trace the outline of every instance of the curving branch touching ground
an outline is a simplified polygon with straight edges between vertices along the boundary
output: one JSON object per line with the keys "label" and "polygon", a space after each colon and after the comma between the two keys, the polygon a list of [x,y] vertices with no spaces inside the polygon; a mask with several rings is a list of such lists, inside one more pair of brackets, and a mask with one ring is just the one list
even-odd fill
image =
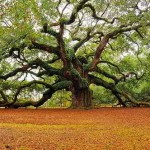
{"label": "curving branch touching ground", "polygon": [[[122,91],[118,93],[120,93],[120,95],[123,95],[127,100],[127,102],[131,102],[130,103],[139,107],[142,106],[150,106],[150,102],[138,101],[136,100],[128,94]],[[132,105],[131,104],[131,106],[132,106]]]}
{"label": "curving branch touching ground", "polygon": [[41,99],[35,102],[36,101],[32,101],[28,100],[30,101],[21,102],[17,102],[13,104],[9,105],[11,106],[7,105],[12,108],[25,107],[32,106],[36,107],[40,106],[46,102],[50,97],[51,99],[52,94],[54,93],[53,90],[49,89],[47,91],[43,93],[43,95]]}
{"label": "curving branch touching ground", "polygon": [[[61,81],[56,83],[52,85],[49,84],[43,81],[39,81],[36,80],[32,81],[19,87],[18,88],[14,95],[14,97],[11,102],[8,102],[7,98],[3,92],[1,90],[0,93],[2,96],[4,100],[1,102],[0,103],[0,107],[4,106],[9,108],[13,108],[24,107],[31,106],[38,107],[45,103],[48,99],[50,99],[53,94],[54,93],[59,90],[65,89],[69,89],[69,88],[72,84],[72,82],[64,80],[65,81]],[[21,93],[23,89],[31,87],[32,85],[36,84],[35,85],[37,84],[44,85],[47,90],[44,92],[42,98],[37,101],[27,100],[29,101],[19,102],[19,101],[18,97],[20,93]]]}
{"label": "curving branch touching ground", "polygon": [[121,97],[119,92],[116,90],[115,85],[116,84],[110,83],[109,83],[99,78],[94,76],[94,75],[89,74],[90,82],[96,84],[96,85],[104,87],[106,89],[111,91],[113,95],[114,94],[115,95],[119,102],[123,107],[126,107],[126,105]]}
{"label": "curving branch touching ground", "polygon": [[[13,104],[10,105],[10,107],[18,108],[19,107],[24,107],[31,106],[38,107],[45,103],[48,99],[50,99],[53,94],[54,93],[59,90],[66,89],[67,89],[73,84],[69,81],[61,81],[52,85],[50,85],[42,81],[33,81],[28,84],[20,87],[16,93],[15,96],[13,103]],[[32,85],[33,84],[41,84],[45,86],[45,87],[49,89],[47,90],[43,93],[43,95],[41,99],[37,101],[33,101],[19,102],[15,101],[17,100],[17,96],[18,96],[22,89],[26,88]]]}
{"label": "curving branch touching ground", "polygon": [[38,81],[34,80],[35,81],[32,81],[26,84],[19,87],[16,92],[12,103],[15,103],[17,100],[18,96],[23,89],[27,87],[29,87],[34,84],[39,84],[43,85],[47,88],[50,88],[51,90],[51,85],[46,83],[47,82],[42,81]]}
{"label": "curving branch touching ground", "polygon": [[119,104],[120,104],[124,107],[127,107],[128,106],[128,102],[129,103],[134,106],[150,106],[150,103],[149,102],[137,101],[132,97],[128,94],[122,91],[121,91],[117,88],[116,88],[115,84],[111,83],[109,83],[99,78],[94,76],[94,75],[89,74],[89,76],[91,83],[93,83],[97,85],[101,86],[111,91],[113,95],[114,94],[118,100]]}

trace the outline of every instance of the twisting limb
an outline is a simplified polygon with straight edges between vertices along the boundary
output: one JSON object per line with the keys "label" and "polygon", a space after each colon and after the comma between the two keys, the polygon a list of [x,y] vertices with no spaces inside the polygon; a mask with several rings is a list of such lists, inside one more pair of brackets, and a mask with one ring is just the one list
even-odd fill
{"label": "twisting limb", "polygon": [[65,50],[65,43],[63,38],[64,32],[64,25],[63,21],[60,21],[59,26],[59,32],[54,31],[53,29],[49,29],[49,27],[47,23],[44,24],[42,32],[47,33],[55,37],[57,41],[58,45],[56,48],[48,46],[48,48],[46,45],[42,45],[34,42],[35,41],[31,42],[36,46],[40,48],[42,48],[42,50],[43,50],[55,53],[56,54],[60,57],[63,62],[64,66],[68,66],[66,65],[70,63]]}
{"label": "twisting limb", "polygon": [[25,72],[30,68],[37,68],[39,66],[43,68],[47,71],[49,75],[53,75],[55,74],[60,75],[62,74],[61,70],[54,68],[50,66],[46,63],[38,58],[38,59],[35,60],[30,62],[22,67],[20,68],[18,68],[5,75],[0,75],[0,78],[6,80],[11,77],[15,76],[17,73],[21,72]]}
{"label": "twisting limb", "polygon": [[97,35],[99,35],[99,39],[100,38],[104,35],[102,32],[95,32],[91,34],[92,30],[90,28],[87,32],[86,36],[84,36],[86,37],[82,39],[80,38],[75,39],[79,41],[79,42],[75,44],[75,46],[73,48],[75,52],[82,46],[83,46],[83,44],[93,38]]}
{"label": "twisting limb", "polygon": [[[17,47],[15,46],[9,49],[10,48],[5,48],[3,49],[3,53],[1,54],[3,57],[4,58],[14,57],[15,58],[21,58],[21,52],[26,46],[24,43],[22,44],[21,45]],[[8,53],[5,52],[8,50]],[[17,52],[17,54],[13,53],[16,52]],[[1,57],[0,60],[1,62]]]}
{"label": "twisting limb", "polygon": [[101,63],[105,63],[112,66],[116,68],[119,73],[123,75],[119,67],[120,66],[118,66],[115,64],[111,62],[104,60],[98,61]]}
{"label": "twisting limb", "polygon": [[[127,34],[125,32],[124,34],[129,40],[135,44],[136,44],[138,52],[137,53],[137,58],[139,61],[142,67],[142,62],[140,58],[139,57],[140,51],[140,47],[138,43],[132,38],[130,38],[132,37]],[[141,36],[143,37],[142,34]]]}
{"label": "twisting limb", "polygon": [[107,35],[105,36],[104,36],[96,50],[94,57],[91,64],[90,65],[89,71],[94,70],[98,63],[99,63],[99,59],[101,55],[109,40],[109,36]]}
{"label": "twisting limb", "polygon": [[[139,28],[143,27],[143,25],[142,24],[134,25],[131,24],[131,26],[129,25],[130,26],[125,25],[127,26],[123,26],[119,28],[108,34],[109,38],[113,38],[113,37],[123,33],[131,31],[141,29]],[[149,26],[150,26],[150,22],[147,22],[144,26]],[[124,29],[124,27],[125,27],[125,28]]]}
{"label": "twisting limb", "polygon": [[127,78],[130,76],[135,76],[136,80],[138,80],[142,79],[145,74],[144,72],[141,76],[137,76],[139,75],[137,73],[132,71],[127,73],[122,73],[119,67],[120,66],[118,66],[115,64],[111,62],[107,61],[100,61],[100,63],[105,63],[110,65],[116,68],[118,69],[116,70],[120,73],[119,74],[123,75],[119,78],[116,77],[116,76],[109,74],[103,70],[97,67],[95,70],[96,72],[100,73],[109,78],[113,79],[115,82],[115,84],[117,84],[122,81],[126,81],[126,77]]}
{"label": "twisting limb", "polygon": [[[115,21],[116,20],[119,18],[113,18],[111,21],[107,19],[102,17],[104,15],[102,14],[100,18],[96,13],[96,11],[94,7],[95,6],[91,6],[93,5],[89,3],[87,4],[86,4],[82,7],[86,8],[86,7],[91,9],[92,13],[92,17],[97,20],[101,20],[111,24],[113,24]],[[107,9],[106,8],[106,10],[107,10]],[[105,11],[104,10],[104,12],[105,12]]]}
{"label": "twisting limb", "polygon": [[120,93],[116,90],[115,85],[116,84],[110,83],[109,83],[99,78],[94,76],[94,75],[89,74],[89,76],[90,82],[103,87],[106,89],[110,90],[112,93],[113,94],[115,95],[121,105],[123,105],[123,107],[126,107],[126,105],[122,98],[121,99]]}
{"label": "twisting limb", "polygon": [[106,7],[101,15],[102,18],[103,16],[107,11],[110,5],[110,2],[108,2]]}
{"label": "twisting limb", "polygon": [[89,74],[89,76],[90,82],[103,87],[110,90],[112,93],[113,94],[115,95],[119,102],[119,105],[120,103],[123,107],[127,107],[129,102],[130,102],[132,107],[132,105],[141,106],[150,106],[150,103],[148,102],[143,102],[137,101],[132,97],[128,94],[122,91],[121,91],[117,88],[116,88],[115,84],[111,83],[109,83],[99,78],[94,76],[94,75]]}
{"label": "twisting limb", "polygon": [[45,103],[50,97],[51,99],[51,97],[54,92],[50,89],[48,89],[48,90],[44,92],[42,98],[38,101],[34,102],[36,101],[31,101],[21,102],[17,102],[11,105],[10,106],[10,107],[15,108],[22,107],[26,107],[31,106],[38,107]]}
{"label": "twisting limb", "polygon": [[82,9],[84,4],[90,0],[82,0],[77,4],[78,5],[74,7],[74,10],[73,10],[71,15],[69,19],[68,20],[64,20],[63,22],[65,25],[69,25],[73,23],[75,20],[78,12]]}
{"label": "twisting limb", "polygon": [[23,68],[18,68],[9,73],[5,75],[0,75],[0,78],[6,80],[11,77],[15,76],[15,75],[20,72],[24,72],[30,67],[26,66],[21,67]]}
{"label": "twisting limb", "polygon": [[8,105],[12,105],[13,104],[17,101],[18,97],[18,96],[23,89],[27,87],[29,87],[34,84],[39,84],[43,85],[47,88],[50,88],[51,90],[51,85],[46,83],[46,82],[34,80],[35,81],[32,81],[26,84],[19,87],[16,92],[13,99],[13,102]]}
{"label": "twisting limb", "polygon": [[[114,31],[107,34],[103,37],[98,46],[95,53],[92,63],[89,64],[89,66],[90,66],[88,70],[90,71],[94,70],[94,67],[95,69],[98,63],[99,63],[99,59],[106,46],[109,42],[109,39],[111,39],[117,36],[126,32],[133,31],[131,30],[136,30],[144,26],[142,24],[137,24],[139,25],[135,25],[127,27],[124,28],[124,27],[119,28],[115,30]],[[150,22],[148,22],[145,26],[150,26]]]}
{"label": "twisting limb", "polygon": [[66,67],[70,66],[70,61],[67,55],[66,48],[65,50],[66,46],[65,48],[65,42],[63,38],[64,34],[64,24],[62,23],[60,23],[59,35],[57,39],[57,40],[59,47],[59,54],[62,61],[63,61],[64,67]]}
{"label": "twisting limb", "polygon": [[[45,103],[48,99],[50,99],[54,92],[58,91],[56,90],[66,89],[64,88],[69,88],[70,85],[71,87],[72,82],[68,81],[64,80],[66,81],[61,81],[52,85],[50,85],[42,81],[33,81],[29,83],[18,88],[18,89],[15,95],[13,103],[5,105],[8,107],[16,108],[20,107],[24,107],[31,106],[38,107]],[[43,93],[43,94],[42,98],[40,100],[36,101],[34,101],[30,100],[25,102],[20,102],[16,100],[19,98],[17,98],[22,89],[26,88],[31,86],[33,84],[41,84],[47,86],[45,87],[49,89],[47,90]]]}
{"label": "twisting limb", "polygon": [[57,47],[49,46],[45,44],[41,44],[32,40],[32,44],[34,44],[28,47],[30,49],[39,49],[45,51],[49,53],[53,53],[57,55],[59,55],[59,47]]}
{"label": "twisting limb", "polygon": [[59,35],[59,33],[50,28],[46,22],[43,26],[43,30],[40,32],[46,33],[50,35],[51,35],[57,39]]}
{"label": "twisting limb", "polygon": [[79,40],[79,42],[75,45],[73,49],[74,49],[75,52],[86,42],[91,38],[91,34],[90,36],[91,30],[90,30],[88,31],[87,32],[87,36],[86,34],[85,38]]}
{"label": "twisting limb", "polygon": [[99,73],[105,76],[106,77],[111,79],[114,80],[115,84],[118,83],[118,78],[115,76],[106,72],[98,67],[95,69],[95,72]]}

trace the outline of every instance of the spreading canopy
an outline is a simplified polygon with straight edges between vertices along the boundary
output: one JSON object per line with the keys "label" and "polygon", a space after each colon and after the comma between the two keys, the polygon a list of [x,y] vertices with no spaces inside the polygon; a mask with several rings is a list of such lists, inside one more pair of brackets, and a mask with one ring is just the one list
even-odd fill
{"label": "spreading canopy", "polygon": [[[150,0],[112,0],[47,0],[3,0],[0,5],[1,9],[0,18],[0,80],[0,106],[13,107],[21,107],[33,105],[37,107],[41,105],[46,101],[51,98],[52,94],[58,90],[65,89],[72,92],[72,105],[76,107],[82,106],[87,107],[92,106],[92,93],[89,87],[96,85],[101,86],[110,91],[123,106],[134,105],[138,106],[142,105],[150,105],[148,97],[150,93],[144,92],[145,96],[141,96],[142,90],[150,88],[146,83],[150,81],[149,72],[150,74],[150,46],[149,42],[150,36]],[[38,100],[34,100],[31,93],[38,93],[42,96]],[[140,94],[141,101],[137,101]]]}

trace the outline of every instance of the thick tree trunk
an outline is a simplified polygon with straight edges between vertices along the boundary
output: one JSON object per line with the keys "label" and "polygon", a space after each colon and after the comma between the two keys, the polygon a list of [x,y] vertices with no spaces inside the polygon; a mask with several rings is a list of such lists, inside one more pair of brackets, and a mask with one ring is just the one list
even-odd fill
{"label": "thick tree trunk", "polygon": [[73,91],[75,92],[72,92],[72,103],[71,107],[74,108],[91,108],[92,104],[92,93],[90,89],[88,88],[84,89],[78,89]]}

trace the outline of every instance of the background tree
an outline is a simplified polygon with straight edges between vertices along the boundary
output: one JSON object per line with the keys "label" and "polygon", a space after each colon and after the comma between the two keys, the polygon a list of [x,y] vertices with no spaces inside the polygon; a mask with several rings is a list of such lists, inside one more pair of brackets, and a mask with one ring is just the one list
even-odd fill
{"label": "background tree", "polygon": [[[48,100],[56,91],[64,89],[72,92],[72,107],[92,107],[92,93],[90,87],[91,84],[101,86],[111,92],[122,106],[150,106],[147,90],[145,90],[150,88],[148,84],[150,77],[148,76],[150,72],[149,64],[150,52],[149,37],[150,39],[150,4],[149,0],[113,0],[61,0],[15,0],[7,1],[3,0],[0,5],[1,9],[0,20],[0,80],[1,84],[0,95],[1,95],[0,106],[11,107],[23,107],[32,105],[38,107]],[[22,93],[31,92],[31,98],[33,91],[37,93],[39,91],[43,93],[38,100],[27,99],[21,100],[23,98]],[[140,101],[136,98],[139,98],[136,94],[140,95]],[[143,93],[147,98],[142,97]]]}

